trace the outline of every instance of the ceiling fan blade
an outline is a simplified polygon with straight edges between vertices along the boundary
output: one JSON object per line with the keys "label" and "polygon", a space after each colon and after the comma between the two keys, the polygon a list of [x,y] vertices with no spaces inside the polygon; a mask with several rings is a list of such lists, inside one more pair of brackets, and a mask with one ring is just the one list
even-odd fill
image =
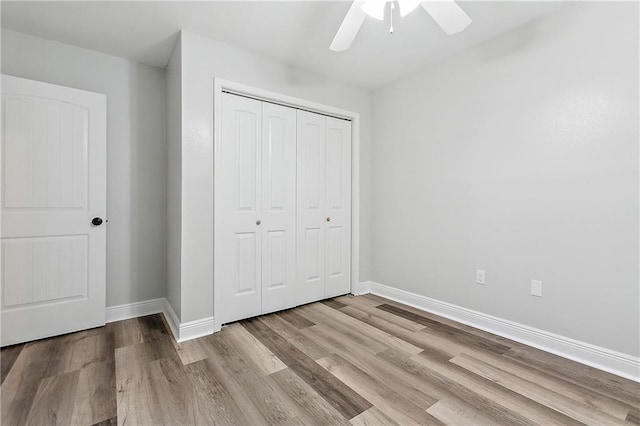
{"label": "ceiling fan blade", "polygon": [[385,8],[388,0],[366,0],[362,6],[362,10],[368,15],[374,17],[375,19],[382,20],[384,19]]}
{"label": "ceiling fan blade", "polygon": [[448,35],[451,35],[463,31],[472,21],[470,17],[456,4],[454,0],[438,0],[436,1],[423,1],[421,5],[443,29]]}
{"label": "ceiling fan blade", "polygon": [[330,46],[331,50],[338,52],[346,50],[350,47],[361,27],[366,17],[366,13],[361,8],[364,2],[360,1],[354,1],[347,13],[336,34]]}
{"label": "ceiling fan blade", "polygon": [[421,2],[420,0],[398,0],[399,5],[400,9],[400,16],[403,17],[407,15],[417,8],[418,6]]}

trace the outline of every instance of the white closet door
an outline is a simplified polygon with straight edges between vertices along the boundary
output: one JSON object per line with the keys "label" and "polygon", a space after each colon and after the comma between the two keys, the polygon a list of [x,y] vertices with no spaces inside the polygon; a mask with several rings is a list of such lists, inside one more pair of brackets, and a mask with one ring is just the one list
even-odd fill
{"label": "white closet door", "polygon": [[325,116],[298,110],[297,115],[297,264],[296,296],[299,304],[322,299],[325,293],[325,258],[326,254],[325,239],[326,218],[325,213],[325,149],[326,121]]}
{"label": "white closet door", "polygon": [[2,229],[0,251],[1,342],[3,346],[99,326],[105,324],[105,296],[106,228],[103,222],[106,211],[106,101],[105,95],[9,76],[2,76],[2,133],[1,137],[3,181],[1,203]]}
{"label": "white closet door", "polygon": [[217,216],[215,230],[215,280],[222,302],[217,305],[219,309],[215,314],[219,323],[225,323],[261,314],[261,267],[262,247],[260,222],[262,210],[261,196],[262,192],[262,121],[261,102],[228,94],[222,94],[221,141],[218,180],[216,187]]}
{"label": "white closet door", "polygon": [[325,165],[326,174],[325,178],[326,186],[326,274],[325,297],[332,297],[350,292],[351,212],[351,122],[330,117],[326,117],[326,150]]}
{"label": "white closet door", "polygon": [[296,109],[276,105],[264,102],[262,108],[262,224],[262,314],[294,306],[297,300],[295,296],[296,242],[295,236],[296,206]]}

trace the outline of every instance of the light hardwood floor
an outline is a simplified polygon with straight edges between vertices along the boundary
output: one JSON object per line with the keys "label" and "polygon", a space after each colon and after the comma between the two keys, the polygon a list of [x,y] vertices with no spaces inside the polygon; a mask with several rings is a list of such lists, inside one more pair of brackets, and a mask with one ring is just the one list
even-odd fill
{"label": "light hardwood floor", "polygon": [[161,314],[113,323],[104,327],[1,349],[2,390],[2,425],[43,424],[111,424],[134,425],[179,424],[337,424],[367,425],[422,424],[490,425],[503,424],[640,424],[640,385],[476,329],[375,296],[346,296],[232,324],[214,335],[177,345],[169,335]]}

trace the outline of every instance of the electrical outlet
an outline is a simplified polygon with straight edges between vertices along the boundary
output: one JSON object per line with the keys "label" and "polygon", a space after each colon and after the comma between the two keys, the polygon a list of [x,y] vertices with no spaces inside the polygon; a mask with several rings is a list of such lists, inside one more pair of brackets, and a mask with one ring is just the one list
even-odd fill
{"label": "electrical outlet", "polygon": [[483,270],[478,270],[480,269],[476,270],[476,283],[481,285],[485,285],[485,271]]}
{"label": "electrical outlet", "polygon": [[542,281],[538,280],[531,280],[531,295],[538,297],[542,297]]}

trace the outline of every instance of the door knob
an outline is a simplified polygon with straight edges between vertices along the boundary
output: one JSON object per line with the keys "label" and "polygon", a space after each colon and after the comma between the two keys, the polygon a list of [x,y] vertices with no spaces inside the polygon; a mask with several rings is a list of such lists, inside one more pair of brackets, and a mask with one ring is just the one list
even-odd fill
{"label": "door knob", "polygon": [[331,218],[330,220],[330,217],[327,217],[326,220],[328,222],[330,222]]}
{"label": "door knob", "polygon": [[261,224],[261,220],[257,220],[256,223],[256,225],[260,225]]}
{"label": "door knob", "polygon": [[101,225],[103,222],[102,218],[98,217],[94,217],[91,221],[91,224],[96,227]]}

